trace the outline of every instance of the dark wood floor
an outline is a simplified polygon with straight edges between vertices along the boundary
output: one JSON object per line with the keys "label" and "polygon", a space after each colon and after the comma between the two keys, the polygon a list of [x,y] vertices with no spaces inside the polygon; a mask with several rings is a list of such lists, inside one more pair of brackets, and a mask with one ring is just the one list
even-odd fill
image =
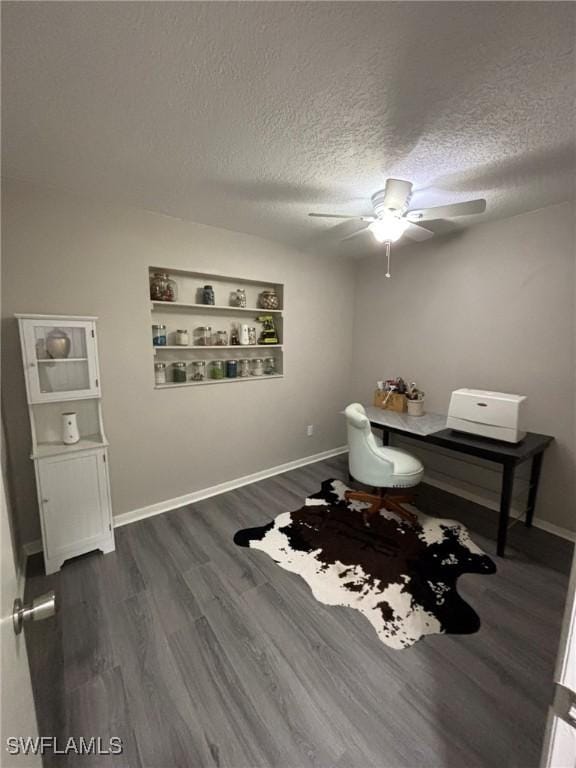
{"label": "dark wood floor", "polygon": [[[53,587],[61,600],[58,618],[26,627],[40,732],[49,736],[122,737],[125,753],[118,757],[69,757],[67,764],[164,768],[260,767],[383,768],[469,768],[526,768],[538,766],[572,546],[542,531],[515,526],[510,535],[509,558],[499,561],[496,576],[465,575],[458,588],[482,617],[481,631],[471,636],[430,636],[407,650],[395,651],[381,644],[369,622],[354,610],[317,604],[303,580],[277,567],[264,553],[238,548],[231,541],[236,529],[265,522],[282,511],[294,509],[328,477],[347,477],[344,457],[322,462],[117,530],[117,551],[109,556],[89,555],[67,563],[60,573],[46,578],[33,562],[27,584],[27,598]],[[495,514],[442,492],[421,485],[419,505],[424,511],[465,521],[478,544],[494,554]]]}

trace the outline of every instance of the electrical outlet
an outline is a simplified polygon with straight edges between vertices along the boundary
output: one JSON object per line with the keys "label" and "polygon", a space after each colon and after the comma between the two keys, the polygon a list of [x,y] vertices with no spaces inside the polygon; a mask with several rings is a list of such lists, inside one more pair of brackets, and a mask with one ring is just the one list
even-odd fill
{"label": "electrical outlet", "polygon": [[313,435],[314,433],[314,426],[315,425],[311,424],[307,426],[307,436],[309,437]]}

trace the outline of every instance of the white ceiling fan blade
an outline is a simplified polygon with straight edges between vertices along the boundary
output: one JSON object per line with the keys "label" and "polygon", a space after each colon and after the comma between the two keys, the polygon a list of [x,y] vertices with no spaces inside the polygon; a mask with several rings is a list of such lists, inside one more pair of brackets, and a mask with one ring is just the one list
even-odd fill
{"label": "white ceiling fan blade", "polygon": [[406,218],[404,220],[408,225],[404,233],[407,237],[415,241],[423,241],[428,239],[434,236],[434,232],[412,222],[409,222]]}
{"label": "white ceiling fan blade", "polygon": [[486,209],[486,200],[482,199],[478,199],[469,201],[447,205],[428,208],[416,209],[409,211],[406,215],[409,220],[414,221],[421,221],[450,218],[465,215],[471,215],[483,213]]}
{"label": "white ceiling fan blade", "polygon": [[320,213],[308,213],[309,217],[327,218],[348,219],[353,219],[361,221],[371,221],[374,217],[368,217],[345,215],[324,214]]}
{"label": "white ceiling fan blade", "polygon": [[348,240],[360,234],[362,234],[369,231],[369,227],[364,227],[360,229],[342,238],[341,237],[341,242]]}

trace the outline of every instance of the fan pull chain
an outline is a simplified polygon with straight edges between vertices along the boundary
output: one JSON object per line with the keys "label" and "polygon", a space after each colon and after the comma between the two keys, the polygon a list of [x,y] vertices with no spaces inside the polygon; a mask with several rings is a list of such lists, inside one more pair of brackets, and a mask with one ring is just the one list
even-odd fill
{"label": "fan pull chain", "polygon": [[390,241],[386,241],[385,246],[386,250],[387,266],[387,271],[385,275],[386,279],[391,277],[390,270],[391,246],[391,242]]}

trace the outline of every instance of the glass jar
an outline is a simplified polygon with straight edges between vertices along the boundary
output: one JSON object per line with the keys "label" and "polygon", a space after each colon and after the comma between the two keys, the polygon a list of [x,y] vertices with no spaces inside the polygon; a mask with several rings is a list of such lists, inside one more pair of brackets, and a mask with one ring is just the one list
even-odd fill
{"label": "glass jar", "polygon": [[246,308],[247,304],[246,293],[245,289],[239,288],[231,294],[231,305],[235,307]]}
{"label": "glass jar", "polygon": [[261,376],[264,372],[263,363],[263,359],[254,359],[252,366],[252,375],[257,376]]}
{"label": "glass jar", "polygon": [[166,384],[166,364],[162,362],[158,362],[154,364],[155,380],[155,384],[158,385]]}
{"label": "glass jar", "polygon": [[268,289],[261,292],[259,296],[259,306],[264,309],[274,310],[279,308],[279,298],[276,293],[275,289]]}
{"label": "glass jar", "polygon": [[154,346],[165,346],[167,342],[166,329],[166,325],[161,324],[152,325],[152,337]]}
{"label": "glass jar", "polygon": [[239,361],[238,372],[238,377],[246,377],[250,376],[251,371],[250,370],[250,359],[242,359]]}
{"label": "glass jar", "polygon": [[196,328],[196,341],[197,345],[204,346],[210,346],[212,343],[212,328],[209,326],[204,326]]}
{"label": "glass jar", "polygon": [[202,360],[197,360],[192,362],[192,380],[197,382],[200,381],[204,381],[206,377],[206,362]]}
{"label": "glass jar", "polygon": [[256,345],[257,343],[257,335],[256,328],[254,327],[249,327],[248,330],[248,340],[249,345]]}
{"label": "glass jar", "polygon": [[228,332],[225,330],[217,330],[215,340],[215,345],[220,346],[228,346]]}
{"label": "glass jar", "polygon": [[215,305],[215,296],[213,288],[211,285],[204,285],[202,292],[202,303],[206,305]]}
{"label": "glass jar", "polygon": [[189,346],[189,337],[187,329],[178,329],[175,333],[175,345],[184,346]]}
{"label": "glass jar", "polygon": [[210,373],[210,378],[215,379],[224,379],[224,364],[222,360],[215,360],[211,362]]}
{"label": "glass jar", "polygon": [[264,360],[264,373],[267,375],[274,375],[277,373],[276,366],[276,362],[274,357],[269,357]]}
{"label": "glass jar", "polygon": [[227,378],[237,378],[238,372],[238,360],[228,360],[226,363],[226,374]]}
{"label": "glass jar", "polygon": [[240,344],[240,336],[239,332],[238,327],[237,325],[232,325],[231,331],[230,334],[230,345],[236,346]]}
{"label": "glass jar", "polygon": [[153,301],[168,301],[172,302],[177,301],[178,296],[177,285],[175,281],[170,278],[167,273],[159,272],[155,272],[150,281],[150,296]]}
{"label": "glass jar", "polygon": [[174,383],[185,383],[187,380],[187,366],[186,362],[179,361],[172,364],[172,377]]}

